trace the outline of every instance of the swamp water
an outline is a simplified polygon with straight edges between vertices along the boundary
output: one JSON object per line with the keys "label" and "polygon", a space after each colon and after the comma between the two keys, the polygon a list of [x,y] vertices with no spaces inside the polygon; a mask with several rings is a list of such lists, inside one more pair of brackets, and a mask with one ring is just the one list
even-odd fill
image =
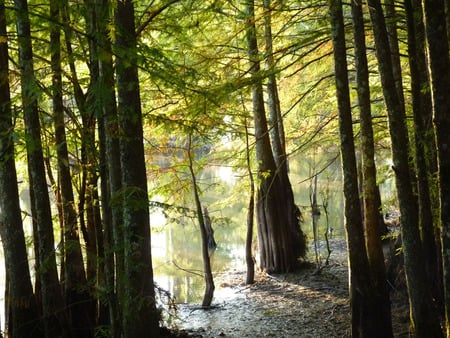
{"label": "swamp water", "polygon": [[[233,285],[245,283],[245,243],[248,194],[244,192],[242,199],[219,207],[214,203],[224,195],[205,194],[202,201],[207,208],[211,218],[217,247],[211,258],[215,284],[215,290],[212,305],[220,307],[221,311],[206,311],[200,310],[204,292],[204,282],[200,232],[197,219],[192,217],[182,216],[178,217],[175,222],[168,220],[160,210],[154,208],[151,213],[152,235],[152,254],[155,283],[173,297],[178,310],[176,317],[167,319],[167,325],[174,324],[180,328],[204,328],[214,326],[214,322],[223,320],[223,316],[229,311],[228,322],[233,323],[232,318],[236,311],[251,317],[252,313],[242,308],[242,304],[246,302],[247,290],[242,292],[229,286],[229,278],[233,279]],[[332,239],[344,238],[343,219],[343,202],[340,179],[340,169],[335,169],[333,180],[318,179],[317,200],[321,214],[317,223],[317,240],[324,242],[326,231]],[[302,230],[306,233],[309,245],[308,261],[315,262],[315,255],[313,243],[314,239],[310,204],[311,180],[305,180],[305,175],[295,175],[291,174],[291,180],[296,198],[296,203],[300,206],[303,216]],[[167,297],[162,297],[162,309],[167,309]],[[322,206],[324,197],[328,198],[327,210]],[[326,250],[322,247],[320,254],[323,260],[326,256]],[[212,174],[208,179],[217,180]],[[254,238],[254,249],[258,240]],[[254,234],[257,232],[255,223]],[[229,190],[234,189],[230,184]]]}

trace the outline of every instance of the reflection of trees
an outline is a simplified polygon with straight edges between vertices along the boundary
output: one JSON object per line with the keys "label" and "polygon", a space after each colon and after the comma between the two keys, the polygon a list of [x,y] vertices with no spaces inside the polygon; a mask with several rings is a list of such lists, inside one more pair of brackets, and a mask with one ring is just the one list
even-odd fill
{"label": "reflection of trees", "polygon": [[[161,232],[152,237],[158,242],[154,244],[160,247],[162,242],[165,244],[161,254],[154,254],[153,257],[156,280],[162,288],[168,288],[169,292],[176,297],[178,302],[195,302],[200,301],[203,288],[203,274],[201,270],[203,265],[201,254],[201,242],[200,235],[194,223],[189,223],[185,225],[175,224],[164,225]],[[211,258],[212,268],[214,273],[225,271],[230,267],[232,260],[236,259],[237,253],[244,254],[244,228],[233,225],[222,225],[214,228],[214,217],[213,224],[215,237],[218,244],[217,250]],[[242,267],[244,263],[242,260]]]}
{"label": "reflection of trees", "polygon": [[[200,302],[203,288],[203,276],[196,275],[202,269],[201,248],[201,240],[191,207],[192,203],[189,198],[185,198],[182,206],[177,206],[154,203],[154,207],[162,210],[168,224],[152,233],[153,244],[162,250],[153,253],[154,268],[158,283],[162,278],[167,282],[161,285],[177,297],[178,302]],[[236,198],[229,200],[227,204],[217,204],[217,189],[207,189],[203,191],[202,199],[210,211],[215,237],[218,247],[211,259],[213,273],[219,273],[232,268],[241,267],[245,270],[245,200]],[[317,152],[315,156],[316,169],[322,169],[321,174],[322,179],[318,179],[318,194],[329,189],[329,221],[334,230],[334,236],[343,236],[341,213],[342,208],[341,175],[339,159],[333,161],[335,154],[326,152]],[[309,205],[308,187],[309,167],[300,165],[293,159],[290,163],[294,191],[301,207]],[[201,178],[202,185],[210,187],[210,183],[218,183],[213,172],[216,168],[207,168],[202,171]],[[236,186],[228,186],[228,190],[224,188],[223,196],[232,195]],[[323,234],[326,230],[326,222],[322,221],[318,225],[318,233]],[[305,224],[310,224],[310,213],[303,212]],[[312,234],[308,234],[308,238],[312,238]],[[303,229],[309,231],[312,229]]]}

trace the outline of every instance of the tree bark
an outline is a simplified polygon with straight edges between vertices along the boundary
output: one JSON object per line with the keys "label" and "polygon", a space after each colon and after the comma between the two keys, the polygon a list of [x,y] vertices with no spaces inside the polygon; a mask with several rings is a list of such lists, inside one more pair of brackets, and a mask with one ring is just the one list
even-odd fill
{"label": "tree bark", "polygon": [[[109,27],[111,4],[109,0],[97,0],[98,38],[98,53],[103,56],[99,59],[99,82],[101,87],[105,91],[105,95],[101,96],[102,117],[99,121],[99,136],[101,153],[104,146],[104,161],[101,165],[102,203],[105,252],[105,269],[107,289],[107,296],[111,323],[112,337],[119,338],[121,334],[121,319],[120,308],[117,300],[123,297],[122,283],[116,281],[123,280],[124,265],[123,256],[123,239],[121,207],[115,201],[115,196],[121,188],[121,176],[118,121],[115,91],[114,67],[112,57],[112,47],[108,37],[111,33]],[[103,131],[104,133],[104,145],[103,143]]]}
{"label": "tree bark", "polygon": [[431,75],[434,121],[438,151],[440,195],[440,205],[442,233],[441,239],[442,245],[443,272],[445,313],[447,337],[450,337],[450,226],[450,114],[450,98],[448,94],[450,87],[450,62],[448,54],[448,50],[449,46],[446,28],[445,6],[442,0],[430,1],[432,0],[424,0],[424,7],[427,41],[429,53],[429,62]]}
{"label": "tree bark", "polygon": [[366,250],[360,204],[357,174],[357,168],[354,142],[347,67],[344,24],[341,0],[329,0],[329,8],[331,23],[334,59],[335,78],[338,107],[340,142],[341,156],[344,180],[344,194],[345,202],[344,206],[346,235],[349,260],[349,283],[352,321],[351,326],[351,337],[382,337],[378,333],[377,321],[373,320],[379,315],[374,310],[371,289],[372,284]]}
{"label": "tree bark", "polygon": [[77,217],[69,163],[68,149],[65,128],[65,121],[63,101],[61,58],[61,5],[58,1],[50,0],[50,16],[56,21],[51,23],[50,30],[51,59],[52,77],[52,90],[53,114],[55,133],[59,189],[61,196],[61,205],[63,218],[64,246],[64,260],[65,264],[64,275],[65,296],[68,307],[70,323],[74,336],[79,337],[92,337],[94,333],[94,314],[89,310],[90,298],[86,286],[87,282],[79,239]]}
{"label": "tree bark", "polygon": [[248,54],[251,66],[250,71],[252,78],[252,97],[256,144],[256,155],[258,163],[258,177],[260,181],[257,193],[257,211],[258,235],[261,267],[270,273],[285,272],[292,270],[297,266],[299,257],[304,257],[306,250],[306,241],[300,227],[300,211],[294,202],[291,185],[287,185],[286,177],[279,174],[272,151],[265,112],[264,103],[260,65],[255,23],[254,0],[249,0],[245,3],[246,25],[246,35],[248,47]]}
{"label": "tree bark", "polygon": [[[84,265],[79,232],[83,233],[85,239],[87,255],[87,267],[92,266],[92,242],[95,249],[95,238],[90,239],[87,234],[85,218],[86,210],[85,204],[86,194],[85,192],[87,172],[92,172],[93,168],[94,158],[88,159],[86,154],[87,144],[92,148],[94,128],[92,124],[87,127],[86,117],[90,113],[87,113],[86,96],[83,91],[79,82],[72,45],[72,32],[68,25],[63,25],[64,36],[68,59],[74,98],[82,120],[81,137],[81,149],[82,181],[79,193],[78,210],[78,216],[79,222],[72,223],[70,228],[64,228],[65,259],[64,274],[64,289],[66,301],[69,308],[70,319],[74,330],[74,334],[88,334],[83,330],[92,330],[89,334],[93,334],[92,331],[93,324],[92,319],[95,315],[93,306],[94,302],[92,294],[88,288],[80,288],[79,283],[87,285],[87,277]],[[67,0],[59,4],[62,22],[70,22],[69,7]],[[90,134],[85,130],[89,129]]]}
{"label": "tree bark", "polygon": [[392,146],[393,168],[395,175],[396,185],[401,217],[401,231],[406,275],[411,311],[411,325],[417,337],[439,337],[443,335],[432,302],[431,294],[425,268],[425,262],[421,243],[418,220],[417,201],[414,195],[413,185],[409,163],[409,143],[404,108],[397,92],[392,67],[392,62],[385,21],[380,2],[376,0],[369,0],[368,4],[373,28],[379,70],[381,78],[383,93],[388,112],[390,133]]}
{"label": "tree bark", "polygon": [[0,216],[0,232],[3,248],[8,285],[8,297],[5,302],[8,307],[6,332],[10,338],[32,337],[43,337],[43,327],[40,326],[38,308],[33,292],[22,221],[18,190],[13,136],[14,128],[10,96],[8,62],[8,50],[6,25],[5,2],[0,0]]}
{"label": "tree bark", "polygon": [[434,164],[435,151],[430,151],[430,148],[436,148],[434,141],[434,132],[432,122],[432,108],[430,91],[422,89],[430,86],[427,71],[427,65],[425,53],[425,31],[423,21],[423,12],[421,1],[413,0],[404,1],[407,23],[409,65],[411,77],[411,85],[412,105],[414,121],[415,163],[417,175],[417,185],[419,208],[419,223],[424,251],[428,276],[433,286],[431,290],[434,299],[438,302],[443,302],[443,288],[440,267],[442,263],[439,257],[439,247],[435,229],[436,217],[433,211],[432,198],[430,184],[433,180],[429,178],[437,175]]}
{"label": "tree bark", "polygon": [[275,62],[273,52],[272,19],[271,21],[273,8],[271,0],[263,0],[264,16],[265,42],[266,68],[269,72],[267,82],[267,90],[270,127],[270,132],[275,163],[280,171],[287,174],[288,169],[285,145],[285,135],[277,84],[276,75]]}
{"label": "tree bark", "polygon": [[119,123],[120,127],[120,159],[122,171],[122,196],[124,239],[124,260],[125,264],[124,279],[124,295],[122,312],[124,337],[129,338],[152,336],[159,337],[159,315],[156,306],[151,255],[151,246],[147,184],[143,139],[143,131],[136,48],[137,46],[135,25],[134,6],[131,0],[118,1],[115,16],[115,29],[116,37],[115,44]]}
{"label": "tree bark", "polygon": [[251,163],[249,145],[249,136],[247,123],[247,119],[245,119],[245,127],[246,151],[246,155],[247,167],[250,183],[250,192],[247,216],[247,218],[246,247],[245,245],[246,261],[247,270],[246,277],[246,284],[253,284],[255,280],[254,281],[255,269],[255,261],[252,250],[253,238],[254,221],[255,201],[255,184],[253,174],[251,167]]}
{"label": "tree bark", "polygon": [[123,239],[121,207],[116,202],[115,196],[121,187],[121,177],[118,121],[115,92],[114,72],[111,43],[107,36],[110,36],[109,25],[111,4],[109,0],[98,0],[96,8],[98,31],[97,43],[98,52],[102,57],[98,58],[99,66],[99,82],[105,93],[100,100],[102,112],[98,127],[99,131],[100,151],[102,160],[100,164],[100,172],[102,188],[102,216],[104,236],[105,260],[105,278],[112,334],[113,338],[119,338],[121,334],[121,314],[118,299],[122,299],[123,295],[122,283],[116,281],[123,280],[124,265],[123,256]]}
{"label": "tree bark", "polygon": [[396,5],[394,0],[385,0],[384,5],[385,10],[386,14],[386,26],[388,37],[389,44],[390,48],[390,52],[392,63],[392,68],[393,74],[395,81],[395,87],[397,90],[397,94],[399,98],[403,108],[405,103],[404,95],[403,82],[401,63],[400,57],[399,42],[397,30],[398,22],[401,19],[398,15],[395,7]]}
{"label": "tree bark", "polygon": [[393,337],[389,294],[386,281],[386,272],[382,248],[380,218],[381,204],[378,198],[379,194],[375,163],[375,154],[372,123],[369,81],[369,75],[366,51],[364,21],[362,5],[356,1],[351,2],[352,9],[353,29],[357,87],[360,116],[362,165],[361,166],[362,176],[363,198],[364,211],[363,218],[366,237],[366,241],[367,253],[373,287],[373,293],[374,305],[379,309],[374,311],[380,315],[374,318],[377,322],[376,326],[380,337]]}
{"label": "tree bark", "polygon": [[36,82],[34,72],[30,25],[28,13],[28,5],[26,0],[15,0],[16,20],[18,38],[20,71],[21,75],[21,85],[23,112],[25,125],[28,167],[28,172],[32,186],[34,210],[38,233],[40,266],[43,312],[45,331],[46,337],[64,337],[69,336],[69,327],[67,315],[64,309],[64,303],[61,293],[57,272],[51,211],[45,172],[40,129],[37,99],[38,88]]}
{"label": "tree bark", "polygon": [[205,220],[207,216],[207,211],[205,207],[205,212],[203,212],[199,194],[197,182],[196,177],[194,170],[192,156],[192,149],[191,145],[192,137],[191,133],[188,137],[188,143],[187,154],[189,162],[189,170],[191,175],[191,179],[193,188],[194,198],[196,207],[196,211],[200,229],[202,248],[201,247],[202,254],[203,268],[205,283],[205,290],[203,299],[202,303],[202,307],[206,308],[211,306],[215,288],[211,266],[210,257],[208,247],[208,241],[207,226]]}

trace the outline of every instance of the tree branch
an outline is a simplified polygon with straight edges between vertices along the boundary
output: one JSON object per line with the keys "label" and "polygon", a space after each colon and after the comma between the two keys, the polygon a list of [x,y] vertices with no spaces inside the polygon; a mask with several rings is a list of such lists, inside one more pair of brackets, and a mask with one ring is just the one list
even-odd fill
{"label": "tree branch", "polygon": [[148,17],[143,24],[140,25],[136,30],[136,37],[138,37],[142,32],[152,21],[155,17],[161,13],[170,6],[180,1],[181,0],[172,0],[153,11],[150,11]]}

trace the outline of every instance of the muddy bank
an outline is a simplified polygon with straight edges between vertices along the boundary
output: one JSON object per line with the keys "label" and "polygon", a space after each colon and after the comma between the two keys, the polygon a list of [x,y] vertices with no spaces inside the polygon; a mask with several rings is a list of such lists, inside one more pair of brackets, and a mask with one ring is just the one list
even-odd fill
{"label": "muddy bank", "polygon": [[[295,273],[271,276],[261,273],[257,274],[256,283],[250,286],[245,285],[245,271],[232,271],[216,276],[215,281],[217,287],[212,308],[203,310],[198,305],[178,304],[177,318],[171,324],[182,329],[191,336],[208,338],[219,337],[267,337],[288,338],[299,337],[310,338],[350,337],[350,308],[348,298],[348,275],[345,242],[341,240],[332,242],[332,251],[329,264],[318,269],[312,264]],[[405,300],[399,292],[393,304],[395,337],[407,336],[408,325],[407,302],[405,307]]]}

